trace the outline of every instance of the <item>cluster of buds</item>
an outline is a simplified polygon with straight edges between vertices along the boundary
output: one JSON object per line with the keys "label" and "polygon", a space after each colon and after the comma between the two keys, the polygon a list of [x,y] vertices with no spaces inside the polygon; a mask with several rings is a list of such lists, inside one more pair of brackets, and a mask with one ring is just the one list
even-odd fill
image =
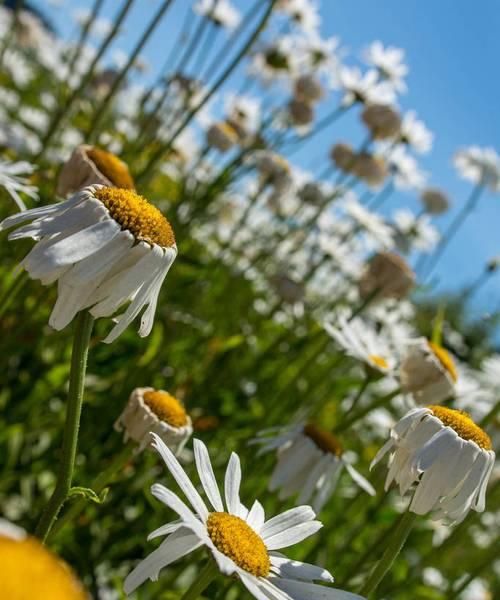
{"label": "cluster of buds", "polygon": [[366,151],[357,152],[347,143],[340,142],[334,145],[330,152],[330,156],[336,167],[344,173],[352,175],[364,181],[368,186],[376,188],[382,185],[389,173],[387,162],[382,156],[370,153]]}
{"label": "cluster of buds", "polygon": [[288,112],[291,119],[295,125],[302,126],[310,125],[314,120],[316,103],[320,101],[324,94],[323,88],[320,82],[313,75],[305,74],[297,78],[294,87],[294,94],[288,105]]}

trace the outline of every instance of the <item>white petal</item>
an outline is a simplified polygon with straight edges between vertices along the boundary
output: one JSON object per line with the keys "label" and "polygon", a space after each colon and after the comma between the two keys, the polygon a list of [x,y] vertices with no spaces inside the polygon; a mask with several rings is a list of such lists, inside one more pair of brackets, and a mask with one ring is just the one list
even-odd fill
{"label": "white petal", "polygon": [[333,582],[333,577],[330,572],[323,568],[318,566],[290,559],[284,556],[278,556],[274,554],[271,554],[270,559],[271,563],[275,568],[275,572],[282,577],[287,578],[309,580],[307,581],[319,580],[329,582]]}
{"label": "white petal", "polygon": [[124,583],[124,590],[127,595],[131,594],[133,591],[149,578],[155,579],[161,569],[189,553],[199,547],[202,543],[197,536],[188,530],[182,529],[163,541],[159,548],[152,552],[147,558],[140,562],[137,566],[127,577]]}
{"label": "white petal", "polygon": [[277,550],[291,546],[309,537],[315,533],[323,526],[321,522],[317,521],[311,521],[304,523],[302,523],[265,539],[265,543],[268,550]]}
{"label": "white petal", "polygon": [[352,465],[348,463],[344,463],[348,472],[353,480],[357,483],[359,487],[368,493],[369,495],[374,496],[376,495],[376,491],[370,482],[359,473]]}
{"label": "white petal", "polygon": [[241,480],[241,468],[238,455],[233,452],[228,463],[226,471],[224,489],[227,508],[229,513],[237,515],[240,509],[239,491]]}
{"label": "white petal", "polygon": [[203,500],[186,474],[178,461],[171,451],[164,443],[159,436],[153,433],[153,441],[152,445],[159,453],[162,457],[168,469],[200,518],[205,522],[208,516],[208,510]]}
{"label": "white petal", "polygon": [[198,439],[194,439],[193,445],[194,447],[194,453],[197,470],[205,492],[211,503],[215,511],[224,512],[224,508],[221,496],[213,470],[208,451],[204,443]]}
{"label": "white petal", "polygon": [[252,596],[258,600],[290,600],[290,596],[281,591],[276,588],[265,579],[260,579],[242,570],[238,570],[238,574],[243,584],[252,595]]}
{"label": "white petal", "polygon": [[337,459],[333,455],[328,453],[323,455],[310,470],[309,474],[303,486],[297,499],[297,503],[302,504],[309,501],[321,477],[324,476],[330,463],[334,462]]}
{"label": "white petal", "polygon": [[178,520],[166,524],[158,528],[150,533],[147,538],[148,541],[166,535],[168,535],[174,532],[178,529],[183,526],[183,520]]}
{"label": "white petal", "polygon": [[478,512],[483,512],[485,508],[486,498],[486,491],[491,473],[494,467],[495,461],[495,453],[490,451],[489,462],[488,466],[485,468],[483,478],[480,484],[479,488],[479,492],[476,499],[472,504],[472,508]]}
{"label": "white petal", "polygon": [[379,450],[376,455],[372,461],[370,465],[370,469],[371,471],[386,454],[389,451],[394,447],[395,443],[394,439],[390,438]]}
{"label": "white petal", "polygon": [[151,493],[159,500],[178,514],[181,518],[185,526],[191,529],[198,534],[199,537],[204,535],[205,530],[204,526],[196,517],[189,507],[173,492],[161,484],[153,484],[151,488]]}
{"label": "white petal", "polygon": [[274,578],[268,578],[275,586],[289,594],[293,600],[364,600],[361,596],[329,587],[323,586],[286,579]]}
{"label": "white petal", "polygon": [[448,427],[446,427],[434,435],[423,447],[416,457],[413,466],[420,471],[426,471],[442,454],[446,450],[452,445],[458,453],[461,449],[457,439],[458,437],[455,431]]}
{"label": "white petal", "polygon": [[288,510],[268,520],[263,526],[260,533],[265,542],[268,537],[276,535],[296,525],[303,523],[312,521],[315,517],[315,513],[310,506],[299,506]]}
{"label": "white petal", "polygon": [[263,507],[259,501],[255,500],[249,513],[246,519],[247,524],[255,531],[260,534],[260,533],[265,521],[265,512]]}

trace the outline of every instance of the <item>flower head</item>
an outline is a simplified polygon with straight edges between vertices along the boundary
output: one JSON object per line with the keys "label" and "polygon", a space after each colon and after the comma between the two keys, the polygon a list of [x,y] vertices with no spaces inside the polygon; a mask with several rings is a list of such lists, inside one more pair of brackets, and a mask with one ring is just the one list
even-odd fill
{"label": "flower head", "polygon": [[21,195],[23,194],[35,200],[38,200],[38,189],[34,186],[30,185],[25,175],[30,175],[34,172],[35,167],[29,163],[24,161],[20,162],[13,162],[5,160],[0,160],[0,187],[4,188],[14,200],[21,211],[27,210]]}
{"label": "flower head", "polygon": [[380,450],[373,461],[372,466],[380,461],[386,453],[390,451],[389,468],[385,486],[387,491],[393,480],[397,483],[403,496],[414,486],[410,510],[421,515],[431,513],[433,519],[444,519],[454,522],[461,522],[471,509],[480,512],[484,511],[486,487],[496,459],[489,436],[464,412],[440,406],[431,405],[409,411],[393,428],[390,439]]}
{"label": "flower head", "polygon": [[319,594],[327,600],[353,600],[360,597],[341,591],[315,585],[312,580],[333,581],[330,573],[322,568],[288,559],[276,550],[288,547],[305,539],[322,527],[309,506],[302,506],[291,509],[273,518],[266,520],[263,506],[256,500],[250,510],[241,503],[239,492],[241,477],[240,460],[233,452],[227,467],[224,483],[224,502],[217,483],[207,449],[201,441],[194,439],[194,453],[197,471],[210,506],[207,505],[172,453],[157,435],[153,435],[153,446],[160,453],[167,467],[188,500],[190,507],[176,494],[161,484],[152,485],[152,494],[176,513],[180,519],[156,529],[149,537],[167,536],[163,543],[136,567],[125,580],[124,589],[128,595],[149,578],[156,580],[162,569],[201,546],[205,546],[224,575],[237,577],[255,599],[269,598],[275,600],[286,597],[297,600]]}
{"label": "flower head", "polygon": [[11,240],[29,237],[38,241],[21,263],[32,279],[39,279],[44,286],[58,280],[58,297],[48,323],[57,330],[64,329],[79,311],[88,309],[94,317],[106,317],[114,315],[118,309],[130,302],[124,313],[116,318],[117,324],[104,341],[108,343],[116,339],[139,313],[146,308],[142,316],[139,335],[148,335],[152,327],[157,300],[162,283],[177,254],[174,234],[169,223],[159,210],[132,190],[106,187],[96,185],[85,188],[66,201],[23,212],[5,219],[0,225],[1,230],[32,221],[8,235]]}

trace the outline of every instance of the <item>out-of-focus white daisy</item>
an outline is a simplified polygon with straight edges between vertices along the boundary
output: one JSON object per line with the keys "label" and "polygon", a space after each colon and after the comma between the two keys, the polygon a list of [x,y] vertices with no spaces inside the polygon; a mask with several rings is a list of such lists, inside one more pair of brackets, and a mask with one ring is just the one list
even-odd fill
{"label": "out-of-focus white daisy", "polygon": [[336,88],[338,85],[339,55],[342,52],[340,48],[340,41],[338,37],[322,38],[317,31],[297,38],[295,43],[299,56],[299,63],[301,71],[305,73],[314,73],[324,76],[330,88]]}
{"label": "out-of-focus white daisy", "polygon": [[351,195],[345,203],[345,211],[356,223],[360,227],[376,240],[377,244],[381,247],[388,249],[394,247],[394,241],[393,237],[394,233],[391,227],[378,215],[366,208]]}
{"label": "out-of-focus white daisy", "polygon": [[132,439],[139,444],[139,450],[143,450],[150,442],[150,433],[154,432],[171,448],[174,453],[179,454],[193,432],[192,421],[182,405],[174,396],[163,390],[158,390],[148,387],[134,389],[129,398],[127,405],[115,424],[115,429],[125,432],[125,439]]}
{"label": "out-of-focus white daisy", "polygon": [[443,519],[457,523],[465,518],[470,509],[480,512],[484,510],[487,485],[495,460],[490,438],[466,413],[444,407],[431,405],[427,407],[412,409],[392,429],[390,438],[377,454],[372,463],[372,468],[390,451],[389,469],[385,485],[387,491],[394,480],[399,486],[400,492],[403,496],[414,486],[413,495],[409,510],[420,515],[431,513],[431,519]]}
{"label": "out-of-focus white daisy", "polygon": [[382,78],[387,79],[392,85],[397,92],[405,92],[407,89],[404,79],[408,73],[408,68],[404,61],[405,57],[405,53],[403,49],[390,46],[385,47],[380,41],[375,41],[364,51],[364,57],[367,63],[377,69]]}
{"label": "out-of-focus white daisy", "polygon": [[312,598],[321,594],[321,598],[336,600],[353,600],[360,597],[342,591],[313,584],[312,580],[333,581],[332,576],[325,569],[308,564],[290,560],[275,551],[302,541],[319,530],[322,526],[309,506],[299,506],[266,521],[263,506],[256,500],[249,511],[240,501],[241,466],[238,456],[233,453],[227,467],[224,484],[224,503],[215,477],[206,446],[200,440],[194,440],[194,453],[197,471],[210,505],[209,508],[173,454],[158,436],[154,435],[153,447],[160,453],[168,469],[189,502],[190,508],[177,494],[160,484],[153,484],[151,494],[179,515],[179,519],[163,526],[151,533],[149,538],[167,535],[163,543],[136,567],[125,580],[124,589],[129,595],[147,579],[157,580],[161,569],[202,546],[207,548],[221,573],[228,576],[237,577],[251,594],[259,600],[266,598],[271,600]]}
{"label": "out-of-focus white daisy", "polygon": [[346,354],[356,359],[365,364],[371,369],[385,375],[391,373],[396,365],[396,361],[391,350],[383,340],[366,321],[358,317],[348,321],[345,315],[340,315],[338,319],[338,323],[334,325],[328,322],[324,322],[324,327],[327,333],[336,340]]}
{"label": "out-of-focus white daisy", "polygon": [[432,149],[433,139],[434,138],[433,134],[425,125],[422,121],[418,119],[415,111],[411,110],[405,113],[403,117],[400,131],[401,137],[401,142],[408,145],[417,152],[421,154],[427,153]]}
{"label": "out-of-focus white daisy", "polygon": [[259,99],[248,96],[243,96],[230,93],[225,97],[224,106],[227,120],[238,132],[243,134],[242,136],[256,133],[260,125],[261,113],[261,104]]}
{"label": "out-of-focus white daisy", "polygon": [[454,156],[454,164],[459,173],[463,178],[471,181],[477,185],[484,185],[494,192],[500,190],[500,158],[495,150],[490,147],[483,148],[478,146],[471,146],[460,150]]}
{"label": "out-of-focus white daisy", "polygon": [[400,370],[400,376],[403,392],[411,394],[417,404],[427,404],[433,402],[440,402],[453,396],[458,374],[453,360],[449,353],[441,346],[429,341],[425,338],[418,338],[409,342],[402,360]]}
{"label": "out-of-focus white daisy", "polygon": [[26,175],[30,175],[35,171],[35,167],[31,164],[25,161],[17,162],[13,162],[6,160],[0,160],[0,187],[4,188],[14,200],[21,211],[25,211],[26,207],[20,195],[24,194],[34,200],[38,200],[38,187],[29,184]]}
{"label": "out-of-focus white daisy", "polygon": [[109,343],[115,340],[145,307],[138,335],[145,336],[151,331],[158,297],[162,283],[177,254],[177,249],[173,232],[169,223],[157,208],[133,191],[96,185],[85,188],[66,201],[26,211],[7,218],[0,225],[0,231],[32,221],[9,234],[9,240],[30,237],[38,241],[21,263],[32,279],[39,279],[44,286],[58,281],[58,297],[48,323],[57,330],[64,329],[79,311],[88,309],[94,317],[114,316],[121,307],[130,302],[124,313],[114,318],[118,322],[104,341]]}
{"label": "out-of-focus white daisy", "polygon": [[500,355],[494,354],[486,358],[485,358],[481,365],[481,378],[484,384],[488,386],[491,389],[496,390],[500,390]]}
{"label": "out-of-focus white daisy", "polygon": [[[13,600],[23,598],[45,598],[53,600],[87,600],[88,596],[82,585],[68,565],[44,546],[35,538],[27,535],[24,530],[10,523],[4,519],[0,519],[0,561],[2,565],[2,580],[0,586],[1,593],[3,598]],[[29,565],[29,577],[26,576],[26,565]]]}
{"label": "out-of-focus white daisy", "polygon": [[279,81],[284,81],[295,78],[298,72],[299,66],[300,52],[295,43],[295,37],[288,35],[275,39],[271,44],[267,45],[261,50],[255,53],[249,66],[249,73],[258,78],[265,86]]}
{"label": "out-of-focus white daisy", "polygon": [[477,578],[472,581],[467,586],[459,596],[460,600],[494,600],[492,593],[492,591],[488,585],[485,580]]}
{"label": "out-of-focus white daisy", "polygon": [[241,16],[239,12],[230,0],[198,0],[193,9],[196,13],[209,19],[218,26],[229,29],[233,29],[237,27],[241,20]]}
{"label": "out-of-focus white daisy", "polygon": [[315,32],[318,28],[321,22],[318,5],[314,0],[279,0],[276,6],[276,11],[281,11],[287,15],[302,29],[307,32]]}
{"label": "out-of-focus white daisy", "polygon": [[386,158],[390,166],[390,170],[393,175],[394,184],[397,189],[410,190],[419,190],[427,183],[428,174],[421,170],[416,160],[412,155],[408,153],[403,145],[398,145],[390,149],[389,148]]}
{"label": "out-of-focus white daisy", "polygon": [[395,100],[395,94],[394,89],[390,83],[386,81],[380,81],[378,72],[374,69],[370,69],[364,73],[357,67],[352,67],[342,66],[339,70],[339,85],[343,89],[344,93],[342,100],[343,106],[349,106],[356,102],[364,103],[385,104],[393,104]]}
{"label": "out-of-focus white daisy", "polygon": [[285,428],[271,434],[263,432],[251,442],[261,445],[259,454],[277,450],[277,462],[269,482],[269,491],[280,490],[278,497],[282,500],[298,494],[297,503],[312,501],[313,509],[319,513],[333,493],[344,466],[354,482],[370,495],[376,495],[372,485],[344,459],[342,446],[338,439],[329,431],[313,423],[308,423]]}
{"label": "out-of-focus white daisy", "polygon": [[396,243],[401,250],[405,252],[409,252],[413,249],[426,253],[431,252],[436,246],[440,238],[439,232],[432,224],[428,215],[417,216],[409,209],[403,208],[394,212],[393,217],[396,230]]}

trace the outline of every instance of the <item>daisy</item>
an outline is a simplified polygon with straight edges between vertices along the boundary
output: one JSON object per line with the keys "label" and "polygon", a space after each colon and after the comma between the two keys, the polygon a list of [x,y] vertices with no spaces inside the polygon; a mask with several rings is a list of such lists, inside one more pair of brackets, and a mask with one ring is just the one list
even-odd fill
{"label": "daisy", "polygon": [[413,249],[426,253],[430,253],[436,246],[440,239],[440,235],[437,229],[431,224],[429,215],[416,216],[411,210],[403,208],[399,210],[395,211],[393,218],[396,231],[396,243],[403,252],[409,252]]}
{"label": "daisy", "polygon": [[431,513],[431,519],[443,519],[457,523],[462,521],[471,509],[481,513],[485,507],[485,495],[488,482],[495,460],[490,438],[465,412],[433,405],[422,408],[411,409],[392,429],[390,440],[379,450],[372,463],[372,468],[390,451],[389,470],[384,487],[387,491],[394,480],[399,486],[400,492],[404,496],[413,486],[413,495],[409,510],[420,515]]}
{"label": "daisy", "polygon": [[251,442],[263,445],[258,454],[276,450],[278,459],[269,483],[269,491],[280,490],[279,499],[284,500],[296,494],[298,503],[309,502],[312,498],[312,507],[317,514],[322,509],[333,493],[344,466],[355,483],[370,495],[376,495],[373,486],[349,463],[345,460],[341,443],[331,432],[313,423],[309,423],[281,429],[272,436],[264,432]]}
{"label": "daisy", "polygon": [[321,19],[318,10],[318,5],[312,0],[280,0],[275,8],[278,10],[289,16],[297,25],[307,32],[314,32],[320,27]]}
{"label": "daisy", "polygon": [[397,92],[405,92],[407,88],[404,79],[408,73],[408,68],[404,61],[405,54],[403,49],[390,46],[386,47],[379,41],[374,41],[367,49],[364,54],[366,62],[377,69],[381,77],[391,83],[394,88]]}
{"label": "daisy", "polygon": [[176,454],[180,453],[193,431],[192,422],[179,400],[164,390],[158,390],[148,387],[134,389],[124,410],[115,424],[115,428],[119,431],[125,430],[125,439],[132,439],[139,444],[139,450],[143,450],[150,443],[150,432],[155,432]]}
{"label": "daisy", "polygon": [[371,370],[385,375],[392,372],[395,367],[396,363],[391,351],[388,346],[378,334],[370,327],[368,323],[359,317],[349,320],[342,314],[338,319],[338,325],[335,326],[327,322],[323,324],[326,331],[339,345],[346,354],[365,364]]}
{"label": "daisy", "polygon": [[[0,562],[2,566],[2,575],[0,583],[0,594],[2,598],[8,598],[12,600],[23,598],[44,598],[52,600],[88,600],[88,595],[68,565],[57,556],[48,550],[36,539],[27,535],[24,530],[0,518]],[[26,569],[29,564],[29,577],[26,576]]]}
{"label": "daisy", "polygon": [[256,500],[249,511],[240,501],[239,492],[241,477],[241,468],[238,456],[233,453],[227,467],[224,483],[224,503],[216,481],[207,448],[200,440],[194,439],[194,453],[197,471],[210,506],[209,508],[173,454],[157,435],[153,434],[153,446],[161,455],[168,469],[190,503],[190,508],[177,494],[160,484],[153,484],[152,494],[177,514],[179,519],[161,527],[150,534],[149,539],[164,535],[168,536],[163,543],[136,567],[125,580],[124,587],[126,594],[130,594],[147,579],[157,580],[161,569],[202,546],[206,547],[220,572],[225,575],[238,578],[252,596],[260,600],[274,600],[316,598],[353,600],[360,597],[338,590],[313,584],[313,579],[331,582],[333,578],[329,572],[317,566],[290,560],[276,551],[302,541],[319,530],[322,526],[309,506],[299,506],[266,521],[263,506]]}
{"label": "daisy", "polygon": [[475,185],[485,185],[495,192],[500,189],[500,158],[494,149],[490,147],[484,148],[476,146],[472,146],[459,150],[454,157],[454,164],[462,178],[472,181]]}
{"label": "daisy", "polygon": [[23,193],[34,200],[38,200],[38,188],[29,184],[25,175],[31,175],[34,171],[36,167],[25,161],[17,162],[13,162],[6,160],[0,160],[0,187],[4,188],[14,200],[21,211],[25,211],[26,207],[20,195]]}
{"label": "daisy", "polygon": [[345,92],[341,103],[345,106],[349,106],[357,102],[365,104],[369,103],[386,104],[393,104],[395,100],[395,95],[393,87],[386,82],[381,82],[377,71],[373,69],[369,70],[364,73],[357,67],[350,67],[342,66],[339,71],[339,85]]}
{"label": "daisy", "polygon": [[114,316],[117,310],[129,303],[124,313],[114,319],[118,322],[104,341],[109,343],[115,340],[145,307],[139,331],[140,336],[147,336],[152,328],[157,300],[163,281],[177,254],[177,247],[171,226],[159,210],[133,191],[94,185],[83,189],[64,202],[41,207],[13,215],[0,223],[0,231],[32,221],[9,234],[9,240],[31,237],[37,242],[21,263],[32,279],[39,279],[44,286],[58,281],[58,297],[48,323],[58,331],[67,326],[79,311],[86,309],[96,318]]}
{"label": "daisy", "polygon": [[193,9],[196,13],[209,19],[216,25],[223,28],[232,29],[236,28],[242,19],[239,12],[229,0],[198,0]]}
{"label": "daisy", "polygon": [[426,404],[430,402],[440,402],[453,396],[458,376],[454,361],[448,352],[441,346],[429,341],[425,338],[418,338],[410,342],[403,357],[400,368],[400,378],[403,391],[412,395],[413,399],[419,404]]}
{"label": "daisy", "polygon": [[393,237],[394,233],[392,229],[383,219],[383,218],[364,207],[353,195],[349,195],[345,203],[345,209],[347,214],[355,221],[357,225],[369,234],[376,241],[379,246],[389,249],[394,246],[394,241]]}
{"label": "daisy", "polygon": [[409,146],[421,155],[427,153],[432,149],[433,139],[434,137],[432,133],[425,125],[422,121],[418,119],[415,111],[410,110],[404,114],[401,125],[400,136],[401,142]]}

